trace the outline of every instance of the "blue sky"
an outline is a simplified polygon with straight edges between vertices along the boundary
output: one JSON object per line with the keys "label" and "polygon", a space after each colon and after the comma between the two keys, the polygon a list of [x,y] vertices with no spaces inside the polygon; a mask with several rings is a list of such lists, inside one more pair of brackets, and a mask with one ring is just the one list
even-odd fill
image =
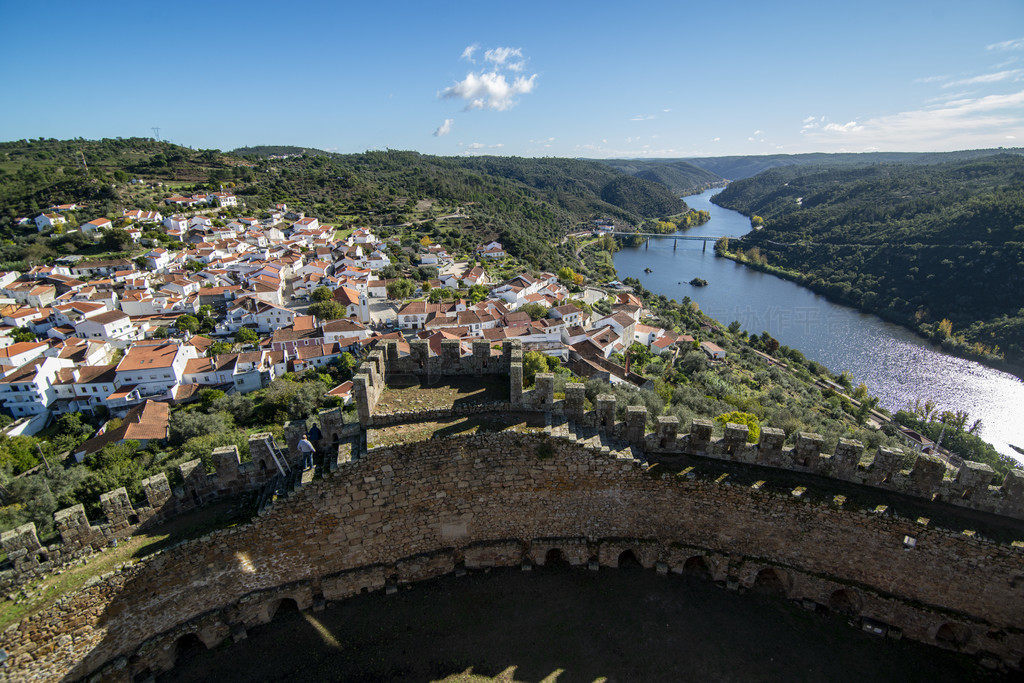
{"label": "blue sky", "polygon": [[423,3],[101,2],[0,3],[6,33],[0,47],[0,139],[150,136],[157,125],[163,138],[191,147],[228,149],[254,144],[291,144],[344,152],[391,148],[446,155],[473,154],[590,157],[673,157],[841,151],[930,151],[1024,145],[1024,4],[1021,0],[812,2],[650,2],[636,8],[620,2]]}

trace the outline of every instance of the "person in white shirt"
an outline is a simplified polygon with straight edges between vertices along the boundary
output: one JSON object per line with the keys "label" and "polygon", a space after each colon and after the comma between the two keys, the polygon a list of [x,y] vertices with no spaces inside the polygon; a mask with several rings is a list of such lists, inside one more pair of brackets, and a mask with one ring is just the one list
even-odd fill
{"label": "person in white shirt", "polygon": [[308,438],[308,434],[304,434],[298,445],[298,449],[303,455],[303,471],[313,468],[313,456],[315,452],[315,448]]}

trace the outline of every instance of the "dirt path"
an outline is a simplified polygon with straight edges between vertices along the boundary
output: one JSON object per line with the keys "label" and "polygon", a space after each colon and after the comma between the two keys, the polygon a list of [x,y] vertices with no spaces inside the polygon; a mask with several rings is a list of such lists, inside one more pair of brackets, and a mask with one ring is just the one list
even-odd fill
{"label": "dirt path", "polygon": [[420,584],[389,597],[378,591],[329,606],[327,611],[279,614],[271,624],[251,630],[247,640],[211,651],[189,652],[165,680],[270,681],[555,681],[566,683],[597,681],[939,681],[1001,680],[994,672],[976,669],[971,659],[913,642],[880,639],[851,628],[842,617],[822,617],[776,597],[731,593],[702,580],[671,575],[666,577],[647,570],[600,570],[538,568],[531,572],[500,570]]}

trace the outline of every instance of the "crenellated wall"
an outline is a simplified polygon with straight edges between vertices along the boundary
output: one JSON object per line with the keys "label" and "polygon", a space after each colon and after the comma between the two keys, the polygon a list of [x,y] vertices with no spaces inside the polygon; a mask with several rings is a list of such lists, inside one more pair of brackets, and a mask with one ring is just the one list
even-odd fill
{"label": "crenellated wall", "polygon": [[578,566],[613,567],[630,556],[660,572],[696,572],[735,590],[766,585],[793,599],[847,613],[915,639],[978,654],[1017,668],[1024,651],[1024,549],[929,525],[899,515],[898,504],[885,515],[849,510],[842,503],[810,500],[798,491],[773,491],[762,482],[746,487],[727,480],[648,468],[629,444],[613,450],[569,433],[567,422],[535,433],[502,432],[453,437],[371,450],[363,458],[339,457],[329,477],[309,481],[253,521],[172,547],[96,581],[2,634],[0,644],[10,655],[9,677],[77,678],[101,669],[115,680],[162,671],[172,666],[179,640],[194,634],[210,648],[270,619],[284,599],[302,608],[351,595],[442,575],[457,569],[542,564],[559,556]]}
{"label": "crenellated wall", "polygon": [[497,372],[508,371],[510,379],[509,402],[441,410],[381,415],[374,411],[385,388],[388,372],[423,374],[422,368],[433,368],[433,376],[482,374],[478,363],[486,343],[474,341],[474,355],[459,357],[456,340],[444,340],[442,356],[434,356],[425,342],[416,346],[416,353],[399,359],[396,345],[391,341],[385,351],[374,351],[361,367],[354,391],[362,427],[483,412],[499,412],[511,409],[541,411],[587,427],[597,427],[610,436],[624,440],[647,453],[663,455],[691,455],[806,472],[913,495],[926,500],[941,500],[965,507],[1024,520],[1024,470],[1011,470],[1000,487],[991,486],[995,473],[989,465],[966,461],[958,468],[949,466],[938,457],[926,454],[905,455],[903,451],[881,447],[870,458],[859,441],[841,439],[833,454],[822,454],[823,437],[810,433],[798,433],[794,447],[785,447],[783,430],[763,426],[758,444],[747,443],[747,426],[727,424],[723,438],[713,438],[713,421],[695,418],[688,434],[680,434],[677,417],[657,416],[654,433],[646,433],[648,411],[642,406],[626,406],[624,422],[616,422],[617,402],[613,395],[598,396],[592,410],[585,411],[584,384],[567,383],[564,399],[554,399],[554,374],[538,373],[533,390],[523,389],[521,340],[506,340]]}
{"label": "crenellated wall", "polygon": [[34,522],[24,525],[0,535],[0,544],[7,553],[13,567],[0,578],[0,586],[8,587],[45,574],[67,563],[81,558],[115,541],[129,537],[137,531],[221,499],[264,487],[279,471],[277,462],[284,462],[288,456],[279,449],[271,433],[258,433],[249,438],[250,461],[242,462],[236,446],[228,446],[215,449],[212,454],[215,471],[207,473],[201,460],[193,460],[179,465],[183,485],[172,490],[166,475],[162,473],[143,480],[142,487],[147,502],[137,507],[132,504],[124,487],[102,494],[99,500],[104,516],[97,524],[90,523],[82,503],[54,513],[55,526],[60,536],[60,542],[45,547],[40,543]]}
{"label": "crenellated wall", "polygon": [[[121,678],[170,668],[179,638],[193,633],[210,647],[270,619],[283,599],[302,607],[466,568],[545,563],[551,551],[577,565],[615,566],[626,552],[657,571],[696,572],[736,589],[770,584],[790,597],[845,612],[918,640],[978,653],[1019,668],[1024,650],[1024,543],[1000,544],[963,530],[938,528],[916,514],[900,516],[900,504],[942,507],[944,517],[968,514],[949,507],[971,508],[970,520],[984,520],[979,512],[1024,520],[1024,472],[1011,472],[1000,487],[991,486],[992,468],[972,462],[953,469],[937,458],[883,448],[867,455],[859,441],[841,440],[832,454],[822,453],[822,436],[802,432],[789,447],[782,430],[764,426],[758,444],[747,443],[747,426],[730,424],[715,438],[712,421],[696,419],[684,434],[676,418],[659,416],[651,433],[644,406],[626,406],[622,422],[614,395],[598,396],[588,411],[583,384],[566,384],[564,399],[554,400],[554,375],[538,374],[533,390],[522,389],[522,345],[509,342],[500,356],[458,356],[454,344],[438,357],[421,344],[416,356],[399,359],[393,344],[370,354],[357,374],[356,395],[362,427],[485,412],[536,411],[547,415],[544,433],[503,432],[444,438],[367,451],[361,426],[344,424],[341,410],[320,413],[322,480],[304,475],[284,497],[263,496],[253,521],[172,548],[102,578],[4,633],[0,644],[11,656],[11,677],[82,677],[113,661],[107,672]],[[44,549],[30,524],[2,535],[0,542],[19,571],[34,574],[136,531],[138,527],[222,497],[258,488],[272,479],[278,464],[293,458],[306,423],[286,424],[287,454],[265,433],[250,439],[251,462],[242,463],[233,446],[213,453],[217,471],[207,475],[199,460],[182,465],[183,486],[172,491],[162,474],[144,482],[147,504],[134,508],[123,488],[102,496],[105,523],[92,525],[80,505],[55,515],[64,544]],[[376,414],[388,372],[485,374],[494,362],[510,376],[509,401],[430,411]],[[894,504],[854,510],[841,495],[815,501],[802,485],[781,493],[764,484],[733,485],[726,474],[713,479],[648,465],[652,455],[667,464],[676,456],[736,464],[732,469],[775,468],[788,480],[802,477],[819,487],[830,478],[893,498]],[[1001,528],[1024,531],[1018,522],[996,519]]]}

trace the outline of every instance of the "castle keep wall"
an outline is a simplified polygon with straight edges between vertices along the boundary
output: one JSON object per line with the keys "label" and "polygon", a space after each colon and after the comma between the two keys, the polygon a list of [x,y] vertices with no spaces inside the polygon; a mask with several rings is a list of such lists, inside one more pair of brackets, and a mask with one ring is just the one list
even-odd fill
{"label": "castle keep wall", "polygon": [[791,598],[832,604],[901,629],[904,635],[929,642],[949,642],[968,651],[985,651],[1016,666],[1024,652],[1024,550],[889,515],[880,515],[768,492],[765,488],[650,471],[626,449],[613,452],[590,448],[554,429],[553,435],[506,432],[449,438],[373,450],[358,460],[343,462],[329,478],[308,483],[250,523],[184,543],[99,580],[2,634],[0,644],[11,656],[11,676],[79,677],[113,661],[124,676],[171,667],[177,638],[195,633],[210,647],[272,617],[281,599],[292,599],[301,608],[320,601],[445,574],[463,563],[468,568],[545,562],[548,551],[557,550],[573,563],[617,566],[619,555],[629,550],[646,566],[679,573],[699,564],[714,578],[736,588],[774,582]]}

